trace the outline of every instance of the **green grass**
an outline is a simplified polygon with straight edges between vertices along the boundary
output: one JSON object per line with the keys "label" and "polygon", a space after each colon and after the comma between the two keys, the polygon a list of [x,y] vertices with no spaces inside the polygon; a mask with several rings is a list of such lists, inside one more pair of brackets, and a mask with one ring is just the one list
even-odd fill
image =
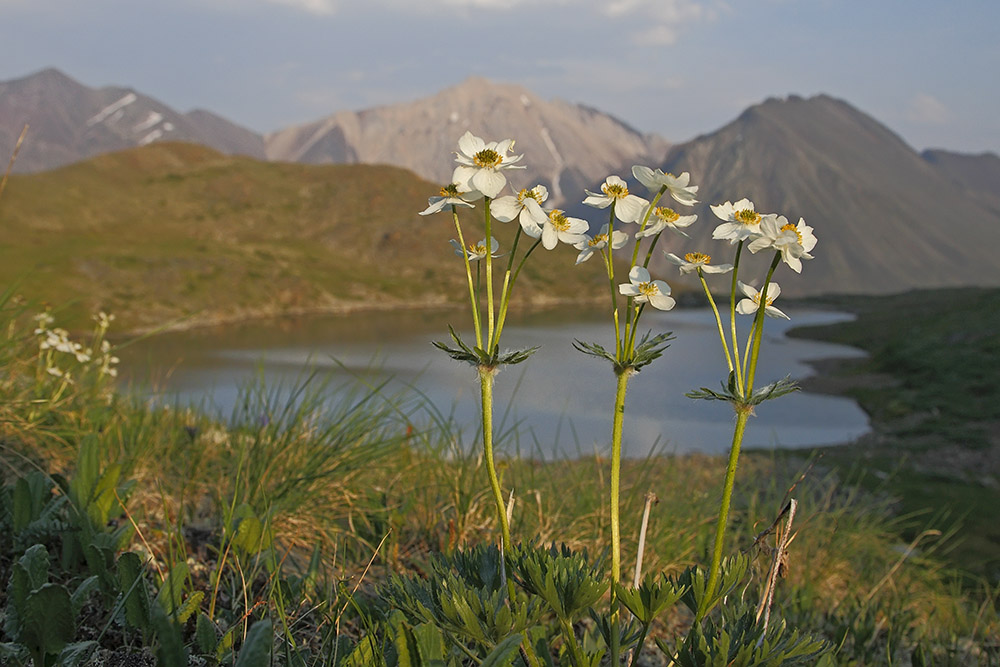
{"label": "green grass", "polygon": [[842,343],[866,350],[869,358],[849,361],[824,369],[815,388],[836,391],[856,399],[871,418],[873,434],[854,444],[824,450],[824,462],[868,489],[895,497],[899,514],[912,516],[905,533],[911,537],[928,525],[955,525],[958,531],[943,556],[946,562],[996,585],[1000,580],[1000,525],[996,520],[996,509],[1000,504],[1000,342],[1000,290],[971,288],[914,292],[888,297],[830,297],[818,303],[857,314],[857,320],[827,327],[793,329],[791,335]]}
{"label": "green grass", "polygon": [[[60,394],[58,380],[39,373],[30,312],[9,302],[4,312],[18,322],[0,343],[4,371],[0,378],[0,455],[4,479],[9,483],[36,468],[75,478],[81,474],[78,454],[84,441],[98,445],[101,470],[117,465],[133,486],[120,488],[127,512],[113,522],[137,528],[126,547],[141,554],[153,579],[187,561],[190,571],[181,591],[221,628],[242,628],[247,617],[268,617],[303,644],[322,645],[336,617],[344,621],[339,630],[350,635],[364,631],[363,618],[346,605],[346,593],[358,586],[371,605],[371,591],[391,573],[426,574],[432,557],[491,541],[497,529],[475,431],[433,410],[418,395],[387,393],[362,385],[336,392],[307,375],[285,390],[256,384],[247,386],[234,414],[222,420],[185,408],[151,406],[109,391],[107,380],[85,364],[71,367],[76,383]],[[889,651],[905,657],[919,645],[941,657],[955,650],[954,665],[988,645],[998,626],[989,591],[978,601],[959,590],[934,556],[935,538],[923,539],[920,552],[902,560],[907,539],[888,499],[844,485],[833,475],[792,465],[779,456],[746,458],[739,471],[728,550],[744,550],[755,559],[757,575],[746,583],[746,596],[755,596],[770,553],[753,538],[775,518],[793,484],[800,508],[786,576],[780,582],[776,609],[789,624],[840,644],[837,664],[886,664]],[[656,494],[643,571],[676,574],[691,564],[707,562],[725,462],[712,456],[654,457],[624,463],[622,508],[625,563],[631,571],[645,493]],[[518,540],[562,543],[597,554],[608,546],[608,462],[597,456],[555,461],[535,460],[512,432],[505,442],[506,451],[523,453],[500,464],[505,487],[516,490],[513,533]],[[137,650],[144,642],[123,629],[102,639],[102,650],[119,653]],[[0,555],[0,578],[20,555],[18,540],[5,535]],[[676,611],[656,631],[664,637],[691,620]],[[321,559],[316,589],[303,589],[314,553]],[[75,586],[84,575],[69,569],[62,577]],[[193,626],[184,631],[183,642],[194,642]],[[245,527],[256,521],[266,529],[258,534]],[[255,550],[246,535],[259,535]]]}
{"label": "green grass", "polygon": [[[418,216],[439,188],[402,169],[387,166],[274,164],[223,155],[199,146],[165,143],[106,155],[46,173],[12,176],[0,204],[0,224],[8,239],[0,248],[0,285],[21,280],[20,293],[35,301],[66,305],[63,322],[73,328],[85,327],[90,314],[100,309],[116,313],[125,330],[149,329],[180,320],[202,322],[295,312],[333,311],[361,307],[397,308],[420,304],[460,304],[466,294],[461,263],[447,242],[456,235],[451,215]],[[526,265],[518,291],[531,302],[531,294],[558,299],[579,299],[579,294],[603,294],[597,272],[581,272],[571,286],[560,276],[572,262],[573,249],[560,248]],[[495,236],[508,247],[516,225],[496,225]],[[467,213],[465,233],[473,242],[483,235]]]}

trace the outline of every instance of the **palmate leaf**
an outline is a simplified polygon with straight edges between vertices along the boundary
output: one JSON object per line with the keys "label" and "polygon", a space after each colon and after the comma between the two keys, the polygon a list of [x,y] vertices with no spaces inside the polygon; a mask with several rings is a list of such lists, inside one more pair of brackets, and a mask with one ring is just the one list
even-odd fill
{"label": "palmate leaf", "polygon": [[667,342],[674,338],[672,332],[661,333],[653,336],[649,330],[640,340],[631,356],[621,359],[605,350],[601,345],[594,343],[589,343],[574,339],[574,348],[586,354],[607,360],[612,363],[617,374],[630,370],[638,371],[660,357],[668,346]]}
{"label": "palmate leaf", "polygon": [[789,376],[760,388],[753,392],[749,398],[742,397],[734,380],[734,374],[730,373],[728,385],[722,382],[722,391],[716,391],[705,387],[685,393],[688,398],[706,400],[717,400],[731,402],[736,406],[753,407],[767,400],[774,399],[801,389]]}
{"label": "palmate leaf", "polygon": [[449,332],[457,348],[450,347],[447,343],[436,341],[431,342],[435,347],[443,351],[453,359],[466,362],[474,366],[480,366],[495,367],[503,365],[513,365],[523,362],[539,349],[538,346],[501,353],[496,345],[490,353],[477,346],[471,348],[463,342],[453,328],[449,325]]}
{"label": "palmate leaf", "polygon": [[668,342],[674,338],[672,332],[661,333],[651,337],[651,331],[647,331],[636,347],[631,366],[637,370],[639,370],[661,356],[666,348],[669,347]]}

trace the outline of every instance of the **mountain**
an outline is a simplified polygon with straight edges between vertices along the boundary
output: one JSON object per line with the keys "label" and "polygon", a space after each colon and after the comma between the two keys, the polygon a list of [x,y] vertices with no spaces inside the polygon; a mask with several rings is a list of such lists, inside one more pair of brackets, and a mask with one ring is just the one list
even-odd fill
{"label": "mountain", "polygon": [[972,155],[937,149],[923,151],[922,157],[950,177],[953,183],[991,210],[1000,215],[1000,157],[991,153]]}
{"label": "mountain", "polygon": [[[692,229],[692,241],[672,237],[664,246],[676,252],[699,250],[716,256],[714,262],[731,261],[731,248],[711,239],[711,233],[718,222],[707,206],[748,197],[759,211],[781,213],[794,223],[802,216],[820,238],[814,260],[806,262],[802,276],[791,276],[785,267],[774,276],[786,293],[803,295],[823,292],[888,293],[923,287],[1000,284],[1000,264],[994,256],[1000,244],[1000,214],[972,196],[955,180],[958,168],[944,169],[923,158],[889,129],[843,101],[822,95],[810,98],[771,99],[750,108],[722,129],[671,148],[661,168],[668,172],[690,171],[693,184],[699,185],[699,220]],[[758,270],[764,258],[755,258]]]}
{"label": "mountain", "polygon": [[426,179],[443,184],[451,181],[458,138],[468,130],[487,140],[516,139],[515,153],[524,153],[526,169],[509,176],[515,187],[531,187],[540,182],[549,188],[551,205],[579,199],[584,188],[597,188],[607,175],[637,162],[658,162],[665,154],[669,142],[655,135],[645,135],[610,116],[590,108],[558,100],[546,100],[520,86],[472,78],[437,94],[412,102],[352,112],[343,111],[318,121],[281,130],[265,138],[268,159],[312,163],[383,163],[408,168]]}
{"label": "mountain", "polygon": [[186,114],[178,113],[159,101],[128,88],[108,87],[96,89],[82,85],[56,69],[47,69],[23,78],[0,83],[0,155],[9,156],[24,125],[30,124],[28,139],[24,144],[15,166],[18,171],[37,171],[54,168],[100,154],[162,140],[188,141],[202,144],[227,153],[264,158],[263,139],[254,133],[208,112],[196,111]]}
{"label": "mountain", "polygon": [[[450,215],[419,216],[437,187],[406,170],[383,165],[311,165],[263,162],[240,156],[228,156],[199,145],[157,141],[149,145],[103,155],[54,170],[11,176],[0,206],[0,227],[5,233],[0,249],[0,285],[16,285],[17,293],[37,303],[68,304],[59,318],[71,326],[89,325],[89,316],[101,309],[115,313],[124,329],[150,328],[190,318],[203,323],[234,318],[368,308],[409,308],[458,304],[469,296],[463,263],[448,244],[456,231]],[[547,305],[558,299],[580,300],[580,294],[602,294],[599,274],[568,282],[560,278],[574,260],[577,250],[562,246],[526,264],[517,285],[519,304]],[[494,233],[507,248],[516,225],[506,225]],[[470,223],[465,229],[474,242],[479,237]],[[478,210],[462,212],[471,223]]]}

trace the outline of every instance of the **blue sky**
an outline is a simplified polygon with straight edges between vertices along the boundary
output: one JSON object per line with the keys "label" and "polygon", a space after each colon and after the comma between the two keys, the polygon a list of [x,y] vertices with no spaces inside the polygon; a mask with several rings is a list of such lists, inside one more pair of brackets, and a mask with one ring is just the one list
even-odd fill
{"label": "blue sky", "polygon": [[473,75],[525,85],[543,97],[558,97],[609,112],[637,128],[678,142],[725,125],[746,107],[772,96],[829,94],[845,100],[889,126],[915,148],[939,147],[968,152],[1000,151],[1000,3],[995,0],[938,1],[910,0],[219,0],[1,0],[0,41],[4,46],[0,79],[14,79],[52,65],[88,86],[130,86],[182,111],[203,107],[262,133],[313,120],[343,109],[358,109],[424,97]]}

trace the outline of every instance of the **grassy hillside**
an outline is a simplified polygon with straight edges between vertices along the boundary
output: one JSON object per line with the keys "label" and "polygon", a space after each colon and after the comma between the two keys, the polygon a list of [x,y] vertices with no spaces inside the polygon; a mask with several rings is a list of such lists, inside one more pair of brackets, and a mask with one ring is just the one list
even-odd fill
{"label": "grassy hillside", "polygon": [[[447,243],[456,234],[449,215],[418,216],[438,187],[404,170],[386,166],[340,165],[318,166],[265,163],[246,158],[224,156],[204,147],[182,144],[157,144],[104,156],[47,173],[12,176],[0,206],[0,225],[6,241],[0,246],[0,285],[22,280],[18,290],[23,296],[56,304],[74,302],[64,319],[78,325],[98,309],[112,310],[127,329],[155,327],[171,321],[196,322],[285,312],[458,303],[467,295],[461,263]],[[540,301],[588,293],[575,279],[568,287],[559,276],[573,267],[574,250],[562,247],[527,262],[516,301]],[[466,230],[471,242],[482,237],[480,218]],[[512,235],[515,227],[500,225],[496,234],[502,243]],[[597,272],[583,272],[578,277],[600,289]]]}
{"label": "grassy hillside", "polygon": [[832,326],[797,329],[791,334],[846,344],[867,350],[869,358],[820,363],[820,376],[805,383],[807,389],[845,394],[857,400],[872,418],[873,432],[854,444],[824,451],[824,461],[850,478],[896,498],[898,514],[908,515],[911,535],[928,524],[959,526],[947,559],[967,570],[986,577],[995,585],[1000,579],[1000,525],[996,520],[996,508],[1000,506],[1000,348],[1000,290],[966,289],[913,292],[889,297],[830,297],[820,303],[857,314],[857,320]]}

